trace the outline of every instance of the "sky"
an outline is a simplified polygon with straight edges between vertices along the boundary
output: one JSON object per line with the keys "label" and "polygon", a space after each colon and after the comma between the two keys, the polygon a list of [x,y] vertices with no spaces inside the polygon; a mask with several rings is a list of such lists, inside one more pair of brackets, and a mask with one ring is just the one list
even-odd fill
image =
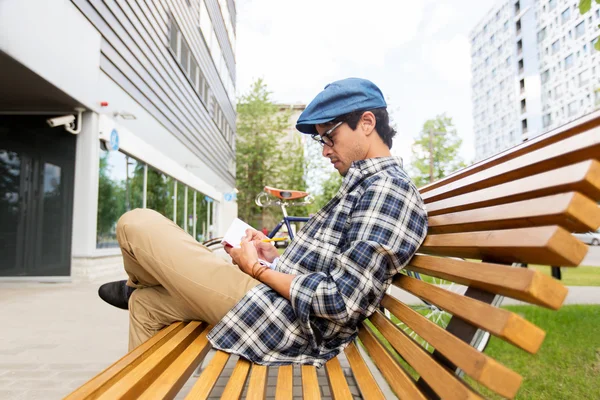
{"label": "sky", "polygon": [[359,77],[369,79],[379,86],[385,96],[391,116],[398,132],[391,152],[404,158],[405,165],[410,162],[410,146],[426,120],[443,113],[452,118],[459,135],[463,140],[460,154],[467,163],[474,159],[474,145],[471,95],[470,32],[498,0],[306,0],[299,1],[279,0],[237,0],[237,40],[236,51],[238,96],[246,93],[257,78],[263,78],[272,94],[270,99],[277,103],[309,103],[329,82],[349,77]]}

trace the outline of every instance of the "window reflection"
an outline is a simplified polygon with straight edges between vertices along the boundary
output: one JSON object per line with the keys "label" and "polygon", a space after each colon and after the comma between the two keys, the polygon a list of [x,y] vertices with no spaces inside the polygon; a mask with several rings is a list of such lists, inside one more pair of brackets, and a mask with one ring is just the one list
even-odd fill
{"label": "window reflection", "polygon": [[169,219],[173,219],[174,185],[175,181],[170,176],[166,175],[152,167],[148,166],[147,199],[147,207],[157,211]]}

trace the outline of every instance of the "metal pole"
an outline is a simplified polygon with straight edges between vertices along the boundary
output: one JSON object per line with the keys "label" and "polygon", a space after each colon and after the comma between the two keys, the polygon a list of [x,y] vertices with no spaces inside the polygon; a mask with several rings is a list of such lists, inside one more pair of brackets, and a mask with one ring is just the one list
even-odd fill
{"label": "metal pole", "polygon": [[429,133],[429,171],[430,179],[429,183],[433,182],[433,132],[430,128]]}

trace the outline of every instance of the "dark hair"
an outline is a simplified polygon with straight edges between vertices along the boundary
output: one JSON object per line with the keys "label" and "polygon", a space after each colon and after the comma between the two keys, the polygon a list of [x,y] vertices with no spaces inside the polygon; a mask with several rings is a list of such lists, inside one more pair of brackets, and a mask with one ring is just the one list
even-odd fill
{"label": "dark hair", "polygon": [[351,112],[338,117],[332,123],[340,122],[341,121],[347,123],[352,130],[355,130],[363,114],[368,111],[372,112],[374,114],[376,121],[376,127],[377,132],[385,144],[391,149],[392,147],[392,138],[397,134],[396,130],[391,127],[389,121],[389,116],[386,108],[377,108],[377,109],[357,111]]}

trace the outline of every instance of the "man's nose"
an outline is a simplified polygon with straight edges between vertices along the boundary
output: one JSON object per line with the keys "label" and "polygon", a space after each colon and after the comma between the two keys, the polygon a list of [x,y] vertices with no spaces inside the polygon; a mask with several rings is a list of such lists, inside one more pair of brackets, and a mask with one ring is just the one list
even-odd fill
{"label": "man's nose", "polygon": [[327,145],[323,145],[322,154],[325,158],[326,157],[332,152],[332,148],[331,147]]}

